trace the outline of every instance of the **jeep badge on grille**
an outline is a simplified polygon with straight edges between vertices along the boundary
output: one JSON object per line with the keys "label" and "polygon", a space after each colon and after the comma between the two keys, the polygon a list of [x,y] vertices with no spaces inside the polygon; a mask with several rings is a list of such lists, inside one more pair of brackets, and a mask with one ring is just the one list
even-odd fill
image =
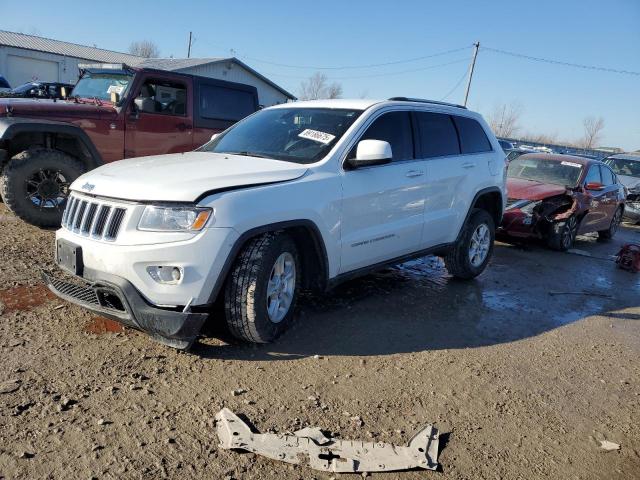
{"label": "jeep badge on grille", "polygon": [[95,185],[87,182],[81,188],[90,192],[95,188]]}

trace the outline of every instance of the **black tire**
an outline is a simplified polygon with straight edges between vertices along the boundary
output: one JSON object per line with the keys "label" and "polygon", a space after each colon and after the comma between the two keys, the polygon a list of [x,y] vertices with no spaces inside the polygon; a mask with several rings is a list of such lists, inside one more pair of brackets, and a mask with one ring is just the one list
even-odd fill
{"label": "black tire", "polygon": [[579,227],[579,219],[574,215],[573,215],[564,221],[557,222],[551,225],[547,240],[547,244],[551,249],[564,252],[573,247]]}
{"label": "black tire", "polygon": [[[481,209],[474,209],[464,225],[458,241],[455,246],[444,258],[445,264],[450,274],[457,278],[466,280],[474,278],[484,271],[492,255],[494,246],[495,236],[495,226],[494,221],[490,214],[486,211]],[[484,258],[480,264],[473,264],[470,257],[474,233],[483,225],[488,229],[489,239],[488,249]]]}
{"label": "black tire", "polygon": [[4,202],[13,213],[27,223],[42,227],[59,227],[68,194],[68,186],[85,171],[81,162],[66,154],[59,151],[42,148],[34,148],[22,152],[13,157],[4,168],[0,180],[0,194]]}
{"label": "black tire", "polygon": [[[240,340],[256,343],[269,343],[283,333],[293,321],[293,315],[299,291],[301,272],[299,256],[294,242],[285,232],[270,232],[250,240],[243,248],[236,259],[226,283],[224,299],[226,323],[231,334]],[[267,290],[272,271],[277,260],[287,252],[293,259],[294,283],[295,287],[290,305],[283,318],[275,323],[269,316]]]}
{"label": "black tire", "polygon": [[598,232],[599,239],[603,240],[607,240],[612,239],[615,235],[617,231],[622,220],[623,210],[621,206],[618,206],[613,216],[609,227],[607,230],[599,231]]}

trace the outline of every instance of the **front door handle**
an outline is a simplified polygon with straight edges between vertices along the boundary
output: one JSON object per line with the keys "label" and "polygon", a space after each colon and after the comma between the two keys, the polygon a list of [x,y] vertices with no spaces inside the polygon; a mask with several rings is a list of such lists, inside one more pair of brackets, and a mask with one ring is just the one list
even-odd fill
{"label": "front door handle", "polygon": [[412,178],[415,177],[423,176],[424,175],[424,171],[416,170],[411,170],[406,173],[406,177]]}
{"label": "front door handle", "polygon": [[178,130],[181,131],[190,130],[192,129],[192,125],[184,123],[181,123],[177,125]]}
{"label": "front door handle", "polygon": [[463,164],[462,163],[462,167],[466,169],[474,168],[476,165],[475,163],[471,162],[467,162]]}

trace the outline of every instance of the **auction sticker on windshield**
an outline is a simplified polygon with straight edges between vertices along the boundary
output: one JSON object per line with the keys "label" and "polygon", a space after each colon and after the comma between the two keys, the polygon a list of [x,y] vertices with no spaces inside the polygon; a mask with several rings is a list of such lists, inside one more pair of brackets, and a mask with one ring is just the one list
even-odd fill
{"label": "auction sticker on windshield", "polygon": [[583,166],[580,164],[566,161],[562,161],[561,164],[566,166],[570,166],[578,168],[580,168]]}
{"label": "auction sticker on windshield", "polygon": [[328,133],[315,130],[311,129],[306,129],[298,135],[299,137],[319,142],[326,145],[332,141],[336,137]]}

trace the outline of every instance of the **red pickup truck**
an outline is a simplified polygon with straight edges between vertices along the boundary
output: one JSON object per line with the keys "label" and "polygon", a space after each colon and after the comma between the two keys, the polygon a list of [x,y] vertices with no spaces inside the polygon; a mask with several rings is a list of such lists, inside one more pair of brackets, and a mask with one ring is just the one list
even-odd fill
{"label": "red pickup truck", "polygon": [[65,100],[25,99],[0,99],[0,195],[9,209],[26,222],[43,227],[59,226],[69,186],[79,175],[102,164],[126,158],[189,151],[209,141],[213,134],[220,132],[258,109],[257,88],[248,85],[189,75],[150,69],[140,69],[121,65],[84,66],[79,81]]}

